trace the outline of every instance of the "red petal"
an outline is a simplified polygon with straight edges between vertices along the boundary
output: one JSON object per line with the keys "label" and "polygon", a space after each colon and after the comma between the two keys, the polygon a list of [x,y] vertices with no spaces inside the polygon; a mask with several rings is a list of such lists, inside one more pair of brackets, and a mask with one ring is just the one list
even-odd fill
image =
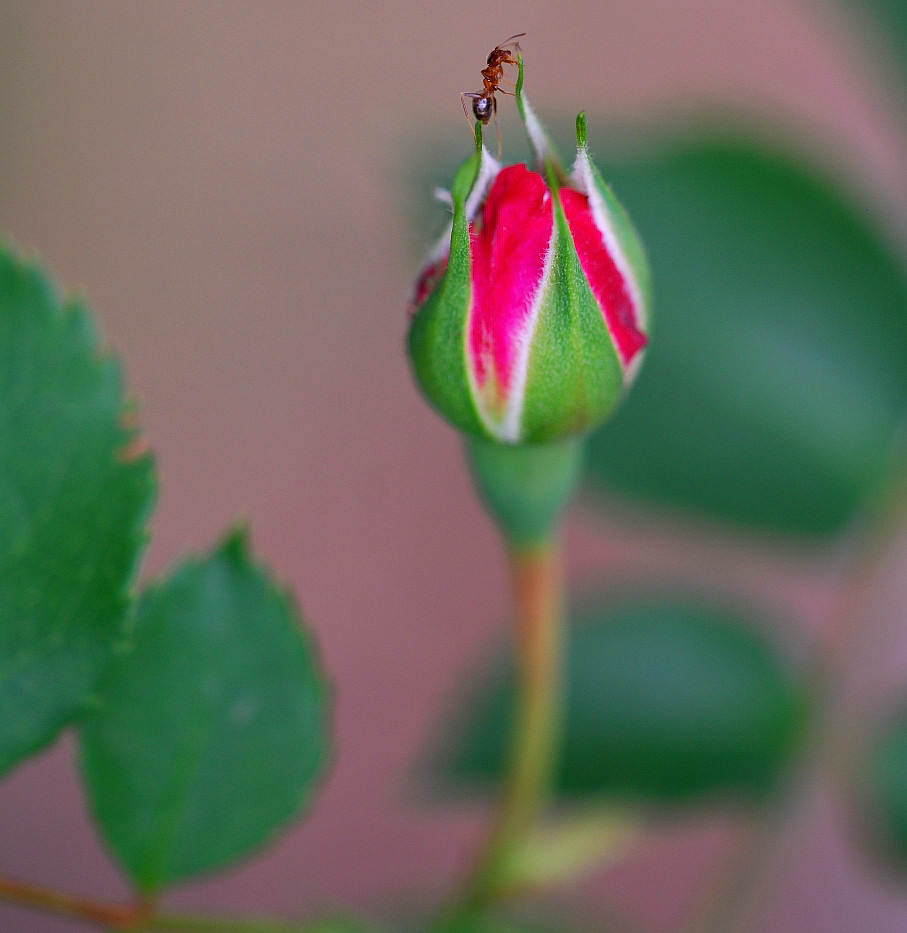
{"label": "red petal", "polygon": [[474,376],[480,389],[491,375],[503,393],[508,391],[526,321],[539,288],[553,230],[553,213],[550,193],[542,177],[521,164],[505,168],[498,174],[487,197],[481,229],[471,228],[472,290],[469,343]]}
{"label": "red petal", "polygon": [[447,256],[437,262],[426,267],[421,273],[417,281],[414,291],[414,295],[409,307],[408,312],[410,317],[414,315],[424,303],[440,282],[447,265]]}
{"label": "red petal", "polygon": [[572,189],[561,189],[560,196],[578,255],[581,267],[602,310],[608,327],[624,365],[628,364],[647,343],[647,339],[637,326],[636,311],[627,285],[609,252],[591,213],[586,196]]}

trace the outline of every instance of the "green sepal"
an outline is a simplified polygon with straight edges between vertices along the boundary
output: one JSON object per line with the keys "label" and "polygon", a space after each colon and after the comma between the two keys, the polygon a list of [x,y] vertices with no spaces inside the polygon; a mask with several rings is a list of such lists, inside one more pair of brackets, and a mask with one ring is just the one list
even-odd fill
{"label": "green sepal", "polygon": [[458,168],[452,187],[453,216],[449,257],[441,282],[414,316],[408,335],[408,348],[416,380],[428,401],[457,428],[472,434],[488,435],[477,411],[468,374],[467,351],[467,327],[471,301],[471,262],[469,224],[465,206],[467,197],[479,175],[482,153],[480,148]]}
{"label": "green sepal", "polygon": [[554,206],[555,230],[551,248],[555,253],[532,338],[523,405],[520,420],[520,438],[531,443],[542,443],[593,430],[615,409],[623,394],[623,373],[618,354],[600,308],[583,273],[556,187],[551,187]]}
{"label": "green sepal", "polygon": [[587,144],[587,133],[585,113],[586,112],[582,111],[577,115],[576,122],[576,139],[578,148],[585,148]]}
{"label": "green sepal", "polygon": [[642,303],[642,308],[636,310],[639,316],[637,324],[648,335],[650,331],[650,324],[652,301],[652,289],[650,268],[645,248],[641,238],[624,207],[614,194],[611,188],[604,180],[588,152],[586,141],[586,130],[585,113],[579,113],[576,123],[577,157],[585,157],[589,166],[593,182],[608,216],[609,225],[617,240],[637,285]]}
{"label": "green sepal", "polygon": [[509,545],[522,547],[536,545],[550,538],[559,518],[570,499],[581,474],[584,448],[584,443],[577,439],[542,445],[508,445],[467,436],[466,452],[475,484],[488,513],[498,526]]}
{"label": "green sepal", "polygon": [[515,83],[514,94],[521,119],[525,124],[525,115],[522,91],[524,80],[524,68],[522,55],[517,53],[517,62],[518,70],[517,79]]}
{"label": "green sepal", "polygon": [[482,139],[481,124],[479,124],[476,133],[476,151],[464,161],[456,171],[451,189],[451,196],[454,206],[454,213],[456,218],[457,206],[464,210],[466,200],[478,178],[481,167],[482,151]]}

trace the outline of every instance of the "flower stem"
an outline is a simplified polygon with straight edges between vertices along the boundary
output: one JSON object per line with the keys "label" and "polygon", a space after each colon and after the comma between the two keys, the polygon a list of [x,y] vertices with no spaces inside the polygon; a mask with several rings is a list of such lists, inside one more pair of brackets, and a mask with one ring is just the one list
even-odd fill
{"label": "flower stem", "polygon": [[510,547],[509,553],[515,608],[514,622],[517,660],[517,705],[508,770],[491,833],[475,859],[460,900],[459,910],[467,913],[477,909],[504,892],[508,885],[506,870],[509,859],[524,841],[534,825],[547,800],[556,760],[560,712],[559,705],[561,656],[562,602],[559,550],[554,540],[530,545]]}
{"label": "flower stem", "polygon": [[152,901],[139,899],[131,904],[115,904],[67,894],[55,890],[0,877],[0,899],[20,906],[82,922],[90,926],[128,933],[223,933],[347,933],[352,927],[328,920],[314,921],[299,926],[279,921],[259,918],[236,918],[200,915],[156,913]]}

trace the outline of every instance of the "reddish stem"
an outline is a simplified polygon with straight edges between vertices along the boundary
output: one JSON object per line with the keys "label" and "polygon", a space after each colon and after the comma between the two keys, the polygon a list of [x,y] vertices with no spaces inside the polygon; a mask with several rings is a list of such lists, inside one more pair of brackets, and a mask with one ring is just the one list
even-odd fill
{"label": "reddish stem", "polygon": [[20,905],[82,921],[86,923],[119,931],[140,930],[153,915],[153,903],[149,900],[140,900],[128,905],[112,904],[67,894],[39,886],[0,877],[0,898]]}
{"label": "reddish stem", "polygon": [[460,903],[460,909],[467,912],[480,907],[502,893],[507,886],[501,876],[508,860],[532,829],[547,800],[554,768],[559,728],[559,702],[561,651],[562,602],[559,552],[555,542],[549,541],[535,546],[509,548],[515,607],[514,617],[518,680],[517,710],[508,773],[491,834],[475,860]]}

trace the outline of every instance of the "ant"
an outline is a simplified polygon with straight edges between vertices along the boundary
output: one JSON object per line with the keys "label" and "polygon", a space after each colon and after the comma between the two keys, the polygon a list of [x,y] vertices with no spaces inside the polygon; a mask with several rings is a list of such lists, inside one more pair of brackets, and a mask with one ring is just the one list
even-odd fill
{"label": "ant", "polygon": [[515,41],[527,34],[522,33],[512,36],[492,50],[487,57],[487,66],[481,72],[483,79],[483,90],[475,92],[461,92],[460,97],[466,119],[469,124],[469,115],[466,102],[467,98],[472,99],[472,110],[477,121],[484,125],[488,124],[490,118],[494,116],[498,139],[498,152],[499,158],[501,153],[501,136],[497,121],[497,101],[494,93],[499,92],[512,95],[512,92],[504,90],[500,85],[503,75],[503,64],[519,65],[513,53],[521,51],[519,43]]}

